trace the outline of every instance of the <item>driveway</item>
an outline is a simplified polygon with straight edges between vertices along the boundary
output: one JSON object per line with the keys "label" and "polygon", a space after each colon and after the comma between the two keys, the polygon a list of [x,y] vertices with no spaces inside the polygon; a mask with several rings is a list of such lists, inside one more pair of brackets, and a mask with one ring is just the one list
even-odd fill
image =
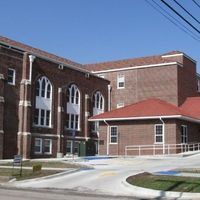
{"label": "driveway", "polygon": [[85,161],[81,160],[77,160],[78,163],[93,167],[93,169],[85,169],[81,170],[68,174],[48,179],[31,180],[25,181],[16,182],[12,183],[12,186],[23,188],[25,187],[30,188],[44,188],[65,189],[69,189],[75,191],[98,194],[103,194],[121,196],[134,196],[134,192],[130,188],[123,184],[123,181],[129,176],[143,171],[152,172],[168,170],[176,168],[196,167],[200,167],[200,153],[195,155],[191,155],[184,157],[179,156],[159,157],[123,158],[101,159]]}

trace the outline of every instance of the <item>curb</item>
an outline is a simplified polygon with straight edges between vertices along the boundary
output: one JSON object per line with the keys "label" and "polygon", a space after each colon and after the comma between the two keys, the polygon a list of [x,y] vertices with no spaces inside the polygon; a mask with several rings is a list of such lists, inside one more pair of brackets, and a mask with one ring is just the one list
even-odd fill
{"label": "curb", "polygon": [[196,200],[194,199],[199,200],[200,198],[200,193],[196,193],[180,192],[167,192],[160,190],[156,190],[144,188],[136,186],[130,184],[125,180],[123,180],[122,183],[124,186],[132,190],[134,194],[134,196],[139,198],[156,199],[163,199],[170,198],[184,200],[190,200],[188,199]]}
{"label": "curb", "polygon": [[71,174],[82,170],[80,169],[70,169],[72,170],[67,170],[67,171],[55,174],[42,177],[41,177],[30,179],[19,181],[18,181],[15,179],[14,178],[12,182],[9,182],[3,185],[7,185],[18,182],[19,183],[23,183],[35,181],[48,179],[53,178],[54,178],[68,174]]}

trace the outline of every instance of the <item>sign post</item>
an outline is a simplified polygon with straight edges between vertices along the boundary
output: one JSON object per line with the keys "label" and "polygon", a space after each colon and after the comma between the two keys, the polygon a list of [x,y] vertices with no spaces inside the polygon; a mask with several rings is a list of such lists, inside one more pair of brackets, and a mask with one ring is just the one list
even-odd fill
{"label": "sign post", "polygon": [[[20,176],[22,176],[22,155],[16,155],[14,156],[13,165],[13,170],[15,166],[18,167],[20,167]],[[12,174],[13,174],[13,173],[12,172]]]}

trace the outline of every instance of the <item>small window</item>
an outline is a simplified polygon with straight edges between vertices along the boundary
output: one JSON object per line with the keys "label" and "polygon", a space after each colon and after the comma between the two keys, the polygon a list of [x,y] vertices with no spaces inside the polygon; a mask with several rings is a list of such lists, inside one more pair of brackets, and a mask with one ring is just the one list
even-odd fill
{"label": "small window", "polygon": [[40,138],[35,138],[35,142],[34,151],[36,154],[41,154],[42,152],[42,139]]}
{"label": "small window", "polygon": [[50,139],[44,139],[44,154],[51,154],[52,152],[52,140]]}
{"label": "small window", "polygon": [[118,89],[122,89],[125,88],[125,79],[124,75],[120,74],[119,76],[118,74],[117,81],[117,87]]}
{"label": "small window", "polygon": [[123,103],[118,103],[117,105],[117,109],[118,108],[124,107],[124,103],[122,102]]}
{"label": "small window", "polygon": [[117,144],[118,142],[118,128],[115,126],[111,126],[110,129],[110,144]]}
{"label": "small window", "polygon": [[161,124],[157,124],[159,125],[155,125],[155,131],[154,129],[155,133],[155,143],[163,143],[163,125]]}
{"label": "small window", "polygon": [[186,143],[188,142],[188,135],[187,126],[186,125],[182,125],[181,128],[181,143],[185,144]]}
{"label": "small window", "polygon": [[15,79],[16,73],[14,69],[9,68],[8,71],[7,80],[8,84],[13,85],[15,85]]}

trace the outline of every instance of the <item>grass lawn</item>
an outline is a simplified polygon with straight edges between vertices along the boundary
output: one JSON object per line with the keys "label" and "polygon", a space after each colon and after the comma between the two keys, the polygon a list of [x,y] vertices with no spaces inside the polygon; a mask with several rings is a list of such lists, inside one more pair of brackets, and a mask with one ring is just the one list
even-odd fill
{"label": "grass lawn", "polygon": [[133,185],[141,187],[153,189],[157,190],[170,191],[190,192],[193,192],[200,193],[200,178],[189,177],[169,176],[158,175],[154,175],[147,173],[144,173],[140,174],[127,178],[127,182]]}
{"label": "grass lawn", "polygon": [[[32,167],[34,165],[42,165],[42,167],[49,168],[47,167],[52,168],[79,168],[82,166],[80,165],[66,162],[58,161],[50,161],[46,162],[34,161],[23,161],[23,166],[26,167]],[[14,164],[11,162],[6,162],[8,163],[3,163],[1,164],[0,162],[0,165],[5,166],[11,166]]]}
{"label": "grass lawn", "polygon": [[22,176],[19,175],[20,170],[18,169],[13,169],[15,170],[9,169],[0,168],[0,176],[7,176],[11,178],[9,179],[13,178],[17,178],[15,179],[20,180],[26,179],[39,177],[46,176],[54,174],[61,172],[62,171],[52,170],[42,170],[37,172],[33,172],[32,169],[23,169],[22,172]]}

